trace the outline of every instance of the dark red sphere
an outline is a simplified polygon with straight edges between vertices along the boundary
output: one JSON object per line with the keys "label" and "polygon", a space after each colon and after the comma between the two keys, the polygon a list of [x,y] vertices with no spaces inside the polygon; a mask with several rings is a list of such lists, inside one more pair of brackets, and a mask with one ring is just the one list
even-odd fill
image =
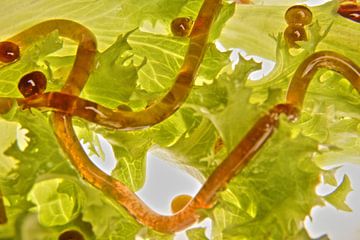
{"label": "dark red sphere", "polygon": [[0,61],[5,63],[9,63],[19,59],[20,55],[20,51],[18,45],[17,45],[14,43],[6,41],[2,42],[0,42]]}
{"label": "dark red sphere", "polygon": [[42,72],[38,71],[34,71],[23,76],[20,80],[18,84],[18,88],[21,93],[24,97],[29,97],[35,95],[41,94],[45,91],[47,83],[47,81],[46,77]]}

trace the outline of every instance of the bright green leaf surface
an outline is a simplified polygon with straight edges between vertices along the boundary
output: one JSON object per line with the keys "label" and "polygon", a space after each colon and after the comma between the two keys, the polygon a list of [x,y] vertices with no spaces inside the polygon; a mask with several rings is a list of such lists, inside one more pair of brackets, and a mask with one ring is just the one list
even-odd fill
{"label": "bright green leaf surface", "polygon": [[194,240],[205,240],[209,239],[205,236],[205,229],[203,228],[194,228],[196,229],[191,229],[187,231],[186,232],[187,235],[189,239]]}
{"label": "bright green leaf surface", "polygon": [[2,120],[0,122],[1,139],[0,137],[0,152],[1,150],[0,159],[0,167],[1,171],[0,176],[2,178],[6,176],[13,167],[14,167],[15,163],[14,159],[8,157],[3,154],[4,152],[16,139],[17,124],[13,123],[6,122]]}
{"label": "bright green leaf surface", "polygon": [[158,0],[150,2],[146,0],[139,1],[129,0],[118,1],[116,0],[105,0],[100,3],[92,0],[71,0],[65,2],[61,0],[50,1],[44,0],[40,0],[35,2],[9,1],[4,1],[0,13],[0,18],[1,22],[6,23],[10,22],[15,24],[3,24],[0,33],[1,36],[8,37],[44,19],[61,18],[74,20],[83,24],[92,30],[99,40],[100,49],[103,50],[113,43],[116,37],[123,33],[130,31],[140,26],[145,21],[149,21],[153,22],[160,20],[169,25],[171,20],[176,17],[181,7],[186,4],[186,0]]}
{"label": "bright green leaf surface", "polygon": [[83,91],[82,95],[87,98],[102,104],[106,104],[108,107],[115,108],[121,104],[128,102],[131,95],[135,89],[136,85],[138,66],[135,66],[131,61],[132,56],[125,52],[131,49],[127,42],[127,36],[119,36],[115,43],[100,55],[97,60],[97,65]]}
{"label": "bright green leaf surface", "polygon": [[319,183],[319,175],[321,170],[313,163],[312,154],[316,149],[317,143],[311,139],[300,135],[292,138],[292,126],[284,121],[281,125],[280,129],[256,156],[246,169],[230,183],[229,188],[237,198],[237,203],[232,201],[230,202],[224,198],[224,201],[220,202],[219,207],[225,212],[220,215],[215,213],[215,217],[216,221],[220,221],[222,214],[226,216],[221,224],[216,224],[215,235],[220,234],[216,232],[220,226],[224,226],[222,238],[236,239],[236,237],[242,237],[245,239],[263,239],[267,237],[275,239],[284,239],[296,236],[301,229],[301,223],[314,204],[321,204],[321,199],[314,191],[315,186]]}
{"label": "bright green leaf surface", "polygon": [[[287,25],[284,18],[284,14],[287,8],[292,4],[291,1],[279,1],[282,6],[270,6],[273,5],[279,5],[275,2],[268,0],[266,5],[242,5],[238,4],[234,16],[227,22],[220,38],[221,42],[227,47],[237,47],[246,50],[248,54],[261,56],[268,59],[276,60],[276,44],[271,37],[283,32]],[[332,30],[320,45],[318,50],[332,50],[343,53],[352,58],[356,61],[357,52],[359,47],[360,26],[354,22],[347,19],[335,13],[338,6],[338,1],[330,1],[329,3],[316,7],[311,8],[314,20],[317,20],[324,27],[333,23]],[[351,34],[351,38],[348,37]]]}
{"label": "bright green leaf surface", "polygon": [[72,199],[69,195],[62,193],[58,195],[57,189],[62,180],[60,179],[53,179],[51,180],[43,181],[35,184],[32,189],[29,193],[29,200],[35,204],[36,204],[39,218],[39,222],[44,226],[50,227],[52,226],[63,225],[67,223],[74,217],[73,214],[76,199]]}

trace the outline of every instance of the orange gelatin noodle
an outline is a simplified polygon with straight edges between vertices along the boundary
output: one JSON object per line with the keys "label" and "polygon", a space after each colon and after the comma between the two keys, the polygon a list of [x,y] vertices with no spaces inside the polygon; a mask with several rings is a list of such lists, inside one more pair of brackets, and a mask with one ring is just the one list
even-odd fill
{"label": "orange gelatin noodle", "polygon": [[310,24],[312,21],[312,13],[306,6],[300,5],[296,5],[291,7],[286,11],[285,16],[285,18],[286,22],[290,25],[300,25],[302,26]]}
{"label": "orange gelatin noodle", "polygon": [[39,71],[34,71],[23,76],[20,80],[18,84],[18,88],[24,97],[29,97],[35,95],[41,94],[45,91],[47,82],[46,76],[41,72]]}
{"label": "orange gelatin noodle", "polygon": [[192,198],[192,196],[183,194],[185,195],[179,195],[174,198],[173,199],[171,203],[171,210],[174,214],[175,213],[183,209],[189,202]]}
{"label": "orange gelatin noodle", "polygon": [[0,61],[6,63],[10,63],[20,58],[20,51],[18,45],[17,45],[14,43],[7,41],[3,41],[5,42],[0,42]]}

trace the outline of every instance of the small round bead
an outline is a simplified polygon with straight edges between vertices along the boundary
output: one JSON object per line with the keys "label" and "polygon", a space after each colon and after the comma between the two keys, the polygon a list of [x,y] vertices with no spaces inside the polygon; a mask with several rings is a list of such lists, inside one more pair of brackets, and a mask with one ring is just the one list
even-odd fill
{"label": "small round bead", "polygon": [[74,230],[69,230],[64,232],[59,236],[58,240],[85,240],[85,239],[82,234],[78,231]]}
{"label": "small round bead", "polygon": [[186,17],[175,18],[171,23],[171,30],[174,36],[185,37],[189,35],[191,31],[193,23],[193,22],[190,18]]}
{"label": "small round bead", "polygon": [[42,72],[38,71],[34,71],[23,76],[20,80],[18,84],[18,88],[21,93],[24,97],[29,97],[35,95],[41,94],[45,91],[47,83],[47,81],[46,77]]}
{"label": "small round bead", "polygon": [[171,209],[172,213],[175,213],[183,209],[188,203],[192,198],[191,196],[187,195],[178,195],[172,200],[171,205]]}
{"label": "small round bead", "polygon": [[286,41],[289,45],[291,47],[299,48],[299,45],[295,43],[298,41],[306,41],[307,39],[307,35],[305,29],[301,26],[295,25],[291,25],[287,27],[284,33],[284,37]]}
{"label": "small round bead", "polygon": [[360,4],[353,3],[349,2],[351,3],[341,4],[339,7],[337,11],[337,13],[344,17],[356,22],[360,23]]}
{"label": "small round bead", "polygon": [[9,63],[19,59],[20,55],[20,51],[18,45],[17,45],[14,43],[6,41],[2,42],[0,42],[0,61],[5,63]]}
{"label": "small round bead", "polygon": [[306,6],[300,5],[296,5],[291,7],[286,11],[285,16],[285,18],[286,22],[290,25],[302,25],[302,26],[310,24],[312,21],[312,12]]}

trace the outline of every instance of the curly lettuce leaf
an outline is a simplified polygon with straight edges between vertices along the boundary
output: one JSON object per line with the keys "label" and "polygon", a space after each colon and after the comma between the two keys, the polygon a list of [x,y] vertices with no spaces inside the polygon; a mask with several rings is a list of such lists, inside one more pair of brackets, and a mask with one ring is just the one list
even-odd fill
{"label": "curly lettuce leaf", "polygon": [[[267,4],[263,5],[261,0],[258,0],[259,4],[249,5],[237,4],[235,12],[233,16],[226,24],[219,39],[225,47],[234,48],[240,48],[244,50],[250,55],[255,55],[272,60],[276,60],[276,42],[272,41],[272,36],[279,33],[283,33],[287,25],[284,18],[284,14],[287,8],[293,4],[289,1],[282,1],[281,7],[271,1],[267,1]],[[332,25],[332,29],[324,40],[320,44],[317,50],[331,50],[342,53],[353,59],[354,61],[358,61],[357,53],[359,44],[360,25],[355,22],[345,18],[336,13],[336,11],[339,5],[339,1],[330,1],[328,3],[310,8],[313,13],[313,23],[318,21],[321,26],[327,26]]]}
{"label": "curly lettuce leaf", "polygon": [[[181,65],[187,49],[188,40],[183,38],[172,37],[140,32],[137,31],[129,36],[129,43],[132,47],[132,53],[135,54],[134,58],[141,62],[144,57],[146,58],[146,63],[139,72],[139,78],[138,83],[140,88],[148,92],[154,92],[159,93],[166,91],[172,84]],[[229,52],[219,52],[213,44],[210,44],[209,49],[206,53],[204,59],[199,71],[199,76],[206,80],[212,80],[217,74],[229,61]]]}
{"label": "curly lettuce leaf", "polygon": [[[6,175],[1,178],[0,187],[5,196],[6,210],[9,217],[9,223],[8,227],[12,226],[15,236],[20,236],[20,228],[14,224],[20,224],[28,211],[32,208],[33,204],[27,200],[27,196],[30,192],[34,185],[39,179],[47,177],[52,174],[67,174],[71,175],[75,174],[60,149],[49,125],[47,116],[41,113],[36,110],[32,110],[32,114],[28,111],[17,111],[12,121],[20,123],[21,127],[27,130],[25,136],[19,137],[13,142],[4,153],[6,156],[16,160],[16,163]],[[26,142],[19,143],[20,140]]]}
{"label": "curly lettuce leaf", "polygon": [[132,55],[128,52],[131,48],[127,42],[128,35],[123,36],[119,36],[116,42],[98,56],[96,62],[96,68],[95,68],[82,92],[82,96],[85,98],[90,99],[100,104],[104,104],[111,108],[115,108],[124,103],[128,102],[136,86],[138,77],[138,72],[144,62],[137,66],[134,65],[132,61]]}
{"label": "curly lettuce leaf", "polygon": [[[187,0],[157,0],[150,3],[146,0],[142,1],[126,0],[119,1],[113,0],[105,0],[100,3],[92,0],[71,0],[66,2],[59,0],[51,1],[41,0],[34,2],[10,1],[4,2],[0,11],[0,20],[4,23],[11,22],[15,24],[2,24],[0,35],[8,37],[29,27],[36,23],[46,19],[60,18],[73,20],[85,25],[94,32],[99,42],[99,48],[102,51],[112,44],[115,38],[121,34],[137,28],[146,21],[154,22],[161,20],[168,27],[172,19],[176,17],[181,9],[187,2]],[[16,12],[10,11],[8,10],[12,9]]]}
{"label": "curly lettuce leaf", "polygon": [[[322,204],[321,198],[316,194],[314,190],[319,181],[319,176],[322,170],[314,164],[312,154],[316,152],[317,142],[311,139],[301,135],[292,137],[292,126],[284,121],[280,125],[279,129],[255,157],[251,163],[229,184],[229,190],[236,196],[237,201],[228,201],[226,197],[219,203],[219,208],[224,210],[226,218],[225,223],[221,223],[220,226],[225,226],[221,234],[224,239],[235,239],[239,237],[246,239],[263,239],[267,237],[278,239],[286,239],[296,236],[303,228],[302,221],[314,205]],[[215,235],[221,235],[217,232],[219,226],[217,223],[214,230]],[[221,215],[217,215],[215,210],[215,224]]]}
{"label": "curly lettuce leaf", "polygon": [[[76,192],[72,190],[76,187],[72,185],[68,182],[64,182],[63,179],[51,179],[49,180],[41,181],[35,184],[34,185],[28,195],[28,200],[34,203],[37,207],[39,222],[42,226],[49,227],[61,225],[65,225],[75,218],[79,214],[77,207],[82,198],[81,196],[81,192]],[[70,190],[72,192],[67,192]],[[74,199],[71,197],[74,196]],[[74,194],[77,193],[78,195]]]}
{"label": "curly lettuce leaf", "polygon": [[1,138],[0,139],[0,167],[1,171],[0,174],[0,178],[3,178],[15,167],[16,161],[10,157],[4,155],[4,151],[16,140],[16,135],[18,127],[19,126],[15,123],[11,123],[1,120],[0,121],[0,130],[2,134]]}
{"label": "curly lettuce leaf", "polygon": [[124,240],[129,239],[134,239],[142,227],[140,224],[121,207],[117,206],[106,197],[102,193],[95,189],[87,187],[86,188],[82,187],[82,188],[86,194],[85,201],[83,205],[82,214],[82,220],[90,224],[93,234],[93,238],[98,239],[104,240],[109,239]]}
{"label": "curly lettuce leaf", "polygon": [[345,203],[347,195],[354,189],[352,189],[349,177],[346,175],[345,174],[342,181],[335,191],[332,192],[324,197],[326,201],[330,203],[338,209],[340,210],[347,211],[351,212],[351,208]]}

